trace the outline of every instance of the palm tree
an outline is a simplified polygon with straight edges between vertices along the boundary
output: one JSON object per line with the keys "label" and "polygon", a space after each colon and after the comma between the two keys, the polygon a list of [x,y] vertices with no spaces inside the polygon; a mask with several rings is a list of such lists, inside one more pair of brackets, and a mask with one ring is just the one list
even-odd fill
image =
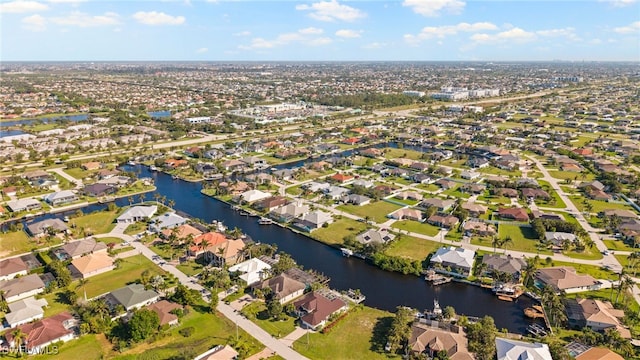
{"label": "palm tree", "polygon": [[153,194],[154,201],[155,200],[158,204],[160,201],[162,196],[158,193],[157,192]]}
{"label": "palm tree", "polygon": [[128,201],[130,206],[131,206],[134,200],[134,197],[130,195],[129,197],[128,195]]}
{"label": "palm tree", "polygon": [[86,291],[85,287],[88,282],[88,279],[84,278],[80,278],[78,283],[77,288],[78,288],[82,287],[84,295],[84,298],[86,302],[87,300]]}
{"label": "palm tree", "polygon": [[632,288],[635,284],[635,282],[627,275],[623,275],[621,272],[621,278],[619,281],[617,293],[615,300],[616,305],[618,302],[619,296],[621,292],[625,292]]}
{"label": "palm tree", "polygon": [[139,201],[141,204],[144,203],[145,199],[145,195],[146,194],[142,193],[138,195],[138,196]]}
{"label": "palm tree", "polygon": [[496,236],[495,235],[492,239],[492,245],[494,249],[494,254],[496,253],[496,249],[497,247],[501,247],[501,239],[500,239]]}
{"label": "palm tree", "polygon": [[506,255],[507,248],[509,245],[513,245],[513,243],[514,243],[512,238],[510,235],[506,235],[504,239],[501,240],[501,246],[504,246],[504,252]]}
{"label": "palm tree", "polygon": [[13,336],[14,340],[14,344],[15,348],[17,348],[21,356],[22,354],[22,349],[21,347],[26,339],[27,335],[27,334],[23,332],[21,328],[19,328],[19,327],[12,331],[11,335]]}
{"label": "palm tree", "polygon": [[205,261],[207,257],[205,250],[207,249],[209,245],[209,241],[206,239],[202,239],[198,246],[199,246],[200,250],[204,252]]}
{"label": "palm tree", "polygon": [[174,204],[175,206],[175,201],[172,199],[170,199],[167,204],[168,204],[168,207],[173,209]]}

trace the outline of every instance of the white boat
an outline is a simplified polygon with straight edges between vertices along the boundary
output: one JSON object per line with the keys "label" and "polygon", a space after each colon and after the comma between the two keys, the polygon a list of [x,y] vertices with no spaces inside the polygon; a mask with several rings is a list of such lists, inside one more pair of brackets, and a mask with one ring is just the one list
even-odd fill
{"label": "white boat", "polygon": [[150,165],[150,167],[149,167],[151,171],[156,171],[158,170],[156,166],[154,165]]}
{"label": "white boat", "polygon": [[348,257],[353,255],[354,254],[353,251],[347,248],[343,248],[339,249],[342,251],[343,256]]}
{"label": "white boat", "polygon": [[63,219],[64,222],[69,222],[70,220],[68,216],[65,216]]}
{"label": "white boat", "polygon": [[259,224],[262,225],[269,225],[273,223],[273,220],[269,219],[270,218],[261,217],[258,221]]}

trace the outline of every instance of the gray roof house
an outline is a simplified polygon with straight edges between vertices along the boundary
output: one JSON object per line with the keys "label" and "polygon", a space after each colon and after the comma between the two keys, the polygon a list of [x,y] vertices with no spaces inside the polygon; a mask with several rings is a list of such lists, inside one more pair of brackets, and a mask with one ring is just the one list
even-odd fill
{"label": "gray roof house", "polygon": [[8,280],[13,278],[17,276],[22,276],[27,275],[28,269],[29,271],[27,264],[19,257],[14,257],[16,258],[11,258],[0,261],[0,280]]}
{"label": "gray roof house", "polygon": [[[438,271],[447,273],[451,275],[466,277],[470,275],[473,267],[475,252],[476,251],[462,248],[448,247],[440,247],[430,259],[430,263],[441,265],[442,269],[438,269]],[[448,267],[451,271],[446,270]]]}
{"label": "gray roof house", "polygon": [[309,232],[316,229],[322,227],[326,223],[328,224],[334,221],[331,214],[321,211],[316,211],[305,214],[299,222],[296,222],[295,226]]}
{"label": "gray roof house", "polygon": [[519,258],[515,258],[510,255],[498,254],[485,254],[482,259],[482,263],[487,264],[487,268],[489,272],[503,272],[514,276],[515,274],[518,278],[522,269],[526,267],[526,263],[523,259]]}
{"label": "gray roof house", "polygon": [[445,200],[437,198],[428,198],[430,199],[426,199],[422,200],[421,205],[425,207],[435,207],[440,211],[445,211],[447,210],[457,202],[454,200]]}
{"label": "gray roof house", "polygon": [[45,284],[36,273],[29,275],[0,282],[0,291],[4,291],[4,299],[9,303],[23,299],[44,292],[45,288]]}
{"label": "gray roof house", "polygon": [[149,230],[157,233],[161,231],[162,229],[171,228],[181,225],[187,222],[188,219],[174,213],[166,213],[156,217],[152,219],[152,222],[149,226]]}
{"label": "gray roof house", "polygon": [[359,206],[366,205],[370,203],[372,199],[368,197],[363,195],[354,194],[350,194],[348,195],[344,195],[341,199],[343,202],[348,203]]}
{"label": "gray roof house", "polygon": [[576,235],[572,234],[573,233],[559,232],[545,232],[545,239],[548,241],[552,242],[554,245],[558,246],[562,246],[565,241],[572,243],[577,239]]}
{"label": "gray roof house", "polygon": [[308,205],[300,203],[292,203],[282,206],[271,211],[269,214],[270,217],[278,221],[285,222],[289,222],[296,218],[303,216],[308,213],[310,210]]}
{"label": "gray roof house", "polygon": [[157,205],[152,205],[150,206],[135,206],[130,208],[124,213],[119,216],[116,220],[119,223],[133,223],[139,221],[144,221],[151,218],[157,211]]}
{"label": "gray roof house", "polygon": [[355,240],[363,244],[367,244],[376,243],[385,244],[391,241],[395,238],[395,234],[388,231],[382,230],[370,229],[358,235],[355,238]]}
{"label": "gray roof house", "polygon": [[68,228],[65,223],[61,220],[57,218],[53,218],[51,219],[47,219],[33,223],[27,225],[27,229],[30,234],[35,237],[45,235],[48,229],[52,229],[56,233],[60,232],[64,232],[68,230]]}
{"label": "gray roof house", "polygon": [[77,195],[73,191],[69,190],[64,190],[52,193],[45,196],[43,198],[45,201],[53,206],[56,206],[73,202],[78,200]]}
{"label": "gray roof house", "polygon": [[6,204],[11,211],[14,212],[29,211],[39,209],[43,206],[41,204],[38,200],[31,198],[25,198],[27,199],[22,199],[10,201],[9,200]]}
{"label": "gray roof house", "polygon": [[92,253],[103,252],[107,252],[107,245],[102,242],[98,242],[92,238],[71,242],[66,244],[61,247],[61,249],[67,256],[67,258],[74,259],[78,258],[86,254]]}
{"label": "gray roof house", "polygon": [[140,284],[131,284],[113,291],[107,295],[107,302],[114,306],[120,304],[128,311],[134,309],[138,309],[156,302],[159,298],[159,294],[154,291],[145,289],[144,285]]}
{"label": "gray roof house", "polygon": [[44,299],[35,299],[33,296],[28,298],[14,302],[8,305],[10,312],[5,315],[5,319],[11,328],[43,318],[44,312],[42,308],[48,305],[48,302]]}

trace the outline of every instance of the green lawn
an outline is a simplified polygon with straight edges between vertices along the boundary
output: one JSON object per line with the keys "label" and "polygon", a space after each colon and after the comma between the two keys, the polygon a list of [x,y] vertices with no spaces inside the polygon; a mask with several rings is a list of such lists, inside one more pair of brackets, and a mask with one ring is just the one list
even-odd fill
{"label": "green lawn", "polygon": [[189,262],[182,263],[176,266],[176,268],[184,273],[188,276],[192,276],[201,273],[204,266],[199,264],[194,261],[187,261]]}
{"label": "green lawn", "polygon": [[619,275],[611,271],[598,266],[592,265],[582,264],[570,262],[565,262],[553,260],[548,266],[542,259],[539,263],[539,267],[567,266],[575,268],[577,273],[582,274],[588,274],[597,279],[602,279],[617,280]]}
{"label": "green lawn", "polygon": [[97,171],[98,170],[82,170],[84,169],[77,167],[79,168],[64,169],[63,171],[73,177],[80,180],[83,180],[88,177],[92,177]]}
{"label": "green lawn", "polygon": [[574,251],[563,251],[563,254],[569,257],[577,259],[594,260],[598,260],[603,258],[603,256],[594,245],[594,249],[586,249],[582,252]]}
{"label": "green lawn", "polygon": [[[66,300],[63,296],[64,289],[62,289],[37,297],[43,298],[48,302],[48,306],[44,308],[44,317],[49,317],[60,313],[66,311],[70,310],[70,306],[65,302]],[[72,290],[76,285],[71,285]]]}
{"label": "green lawn", "polygon": [[331,224],[326,228],[322,227],[312,232],[310,236],[327,244],[342,244],[345,236],[350,235],[356,235],[367,229],[367,224],[344,217]]}
{"label": "green lawn", "polygon": [[393,318],[392,314],[381,310],[365,307],[354,309],[344,318],[337,323],[328,334],[314,333],[301,338],[293,344],[293,348],[306,357],[317,360],[324,359],[336,360],[347,359],[365,359],[369,360],[382,359],[399,359],[399,356],[394,356],[384,353],[384,346],[386,342],[384,334],[388,329]]}
{"label": "green lawn", "polygon": [[[154,275],[165,273],[152,262],[142,255],[137,255],[123,259],[120,265],[117,269],[104,273],[89,278],[85,287],[88,299],[125,286],[130,283],[135,282],[140,279],[142,272],[149,270]],[[83,296],[82,288],[78,288],[77,292],[79,296]]]}
{"label": "green lawn", "polygon": [[437,242],[405,235],[403,235],[398,239],[394,240],[385,251],[386,255],[408,258],[412,260],[422,261],[425,260],[428,255],[443,245]]}
{"label": "green lawn", "polygon": [[29,252],[33,249],[37,247],[37,244],[29,238],[25,231],[20,230],[11,232],[1,233],[0,238],[0,256],[2,257],[14,255]]}
{"label": "green lawn", "polygon": [[[508,225],[500,224],[498,227],[498,237],[503,240],[506,236],[510,236],[514,243],[507,247],[507,250],[523,251],[525,252],[545,254],[551,254],[551,252],[547,250],[538,250],[539,241],[532,228],[528,226],[524,227],[513,225]],[[488,240],[478,245],[492,246],[491,241]],[[475,244],[478,240],[474,237],[471,242]]]}
{"label": "green lawn", "polygon": [[132,224],[131,224],[125,229],[124,233],[128,235],[135,235],[140,233],[146,230],[148,226],[146,223],[141,222],[137,222]]}
{"label": "green lawn", "polygon": [[595,175],[585,170],[585,172],[580,172],[562,171],[549,171],[549,174],[553,177],[557,179],[564,180],[568,179],[572,180],[576,179],[580,181],[591,181],[595,179]]}
{"label": "green lawn", "polygon": [[377,201],[370,204],[362,206],[358,206],[349,204],[343,205],[338,206],[338,209],[361,217],[363,218],[368,217],[372,220],[378,223],[382,223],[388,220],[387,215],[388,214],[401,208],[401,206],[397,205],[384,201]]}
{"label": "green lawn", "polygon": [[515,170],[511,171],[505,170],[500,169],[493,166],[489,166],[482,168],[477,170],[477,171],[482,173],[496,175],[510,176],[521,177],[523,173],[519,170]]}
{"label": "green lawn", "polygon": [[123,242],[123,240],[119,238],[113,237],[103,237],[101,238],[96,238],[97,241],[102,242],[106,244],[112,243],[119,244]]}
{"label": "green lawn", "polygon": [[418,151],[407,149],[386,148],[382,150],[386,153],[384,153],[384,157],[388,159],[401,158],[405,158],[415,160],[421,160],[423,153]]}
{"label": "green lawn", "polygon": [[291,187],[287,188],[286,188],[285,192],[290,195],[297,196],[303,193],[303,192],[299,185]]}
{"label": "green lawn", "polygon": [[570,199],[578,209],[580,212],[584,211],[584,200],[591,204],[593,208],[592,213],[599,213],[605,210],[610,209],[623,209],[627,210],[634,211],[633,208],[626,204],[596,200],[589,199],[583,196],[569,196]]}
{"label": "green lawn", "polygon": [[434,184],[419,184],[415,187],[422,189],[433,192],[438,190],[439,188],[439,186]]}
{"label": "green lawn", "polygon": [[87,232],[91,232],[95,234],[101,234],[110,232],[115,227],[114,220],[118,215],[119,209],[111,211],[99,211],[78,217],[71,218],[70,223],[71,226],[75,225],[74,234],[79,237],[82,227]]}
{"label": "green lawn", "polygon": [[391,227],[398,229],[430,236],[436,236],[439,232],[440,228],[436,226],[426,223],[421,223],[417,221],[409,220],[402,220],[392,223]]}
{"label": "green lawn", "polygon": [[627,244],[621,240],[601,240],[604,242],[608,249],[612,250],[629,251],[638,251],[638,249],[631,246]]}
{"label": "green lawn", "polygon": [[105,358],[105,350],[98,338],[104,335],[88,334],[79,338],[63,344],[59,348],[59,352],[54,355],[41,355],[29,357],[31,359],[39,360],[52,359],[70,359],[97,360]]}
{"label": "green lawn", "polygon": [[285,336],[294,331],[295,327],[296,318],[285,315],[283,316],[283,320],[275,320],[269,317],[266,306],[263,302],[254,302],[242,308],[242,313],[249,319],[274,337],[279,338]]}
{"label": "green lawn", "polygon": [[560,197],[557,192],[553,189],[549,183],[543,180],[537,180],[541,185],[545,185],[547,186],[543,189],[554,199],[549,201],[536,200],[536,204],[542,207],[559,208],[564,209],[566,206],[564,202]]}

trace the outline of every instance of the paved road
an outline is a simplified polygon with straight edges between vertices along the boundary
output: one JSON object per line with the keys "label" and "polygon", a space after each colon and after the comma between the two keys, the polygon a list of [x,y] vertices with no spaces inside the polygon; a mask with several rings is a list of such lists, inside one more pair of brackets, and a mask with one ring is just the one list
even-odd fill
{"label": "paved road", "polygon": [[58,167],[60,168],[52,168],[47,170],[47,171],[56,173],[70,182],[76,184],[76,189],[82,188],[83,184],[82,180],[79,180],[64,172],[62,167]]}

